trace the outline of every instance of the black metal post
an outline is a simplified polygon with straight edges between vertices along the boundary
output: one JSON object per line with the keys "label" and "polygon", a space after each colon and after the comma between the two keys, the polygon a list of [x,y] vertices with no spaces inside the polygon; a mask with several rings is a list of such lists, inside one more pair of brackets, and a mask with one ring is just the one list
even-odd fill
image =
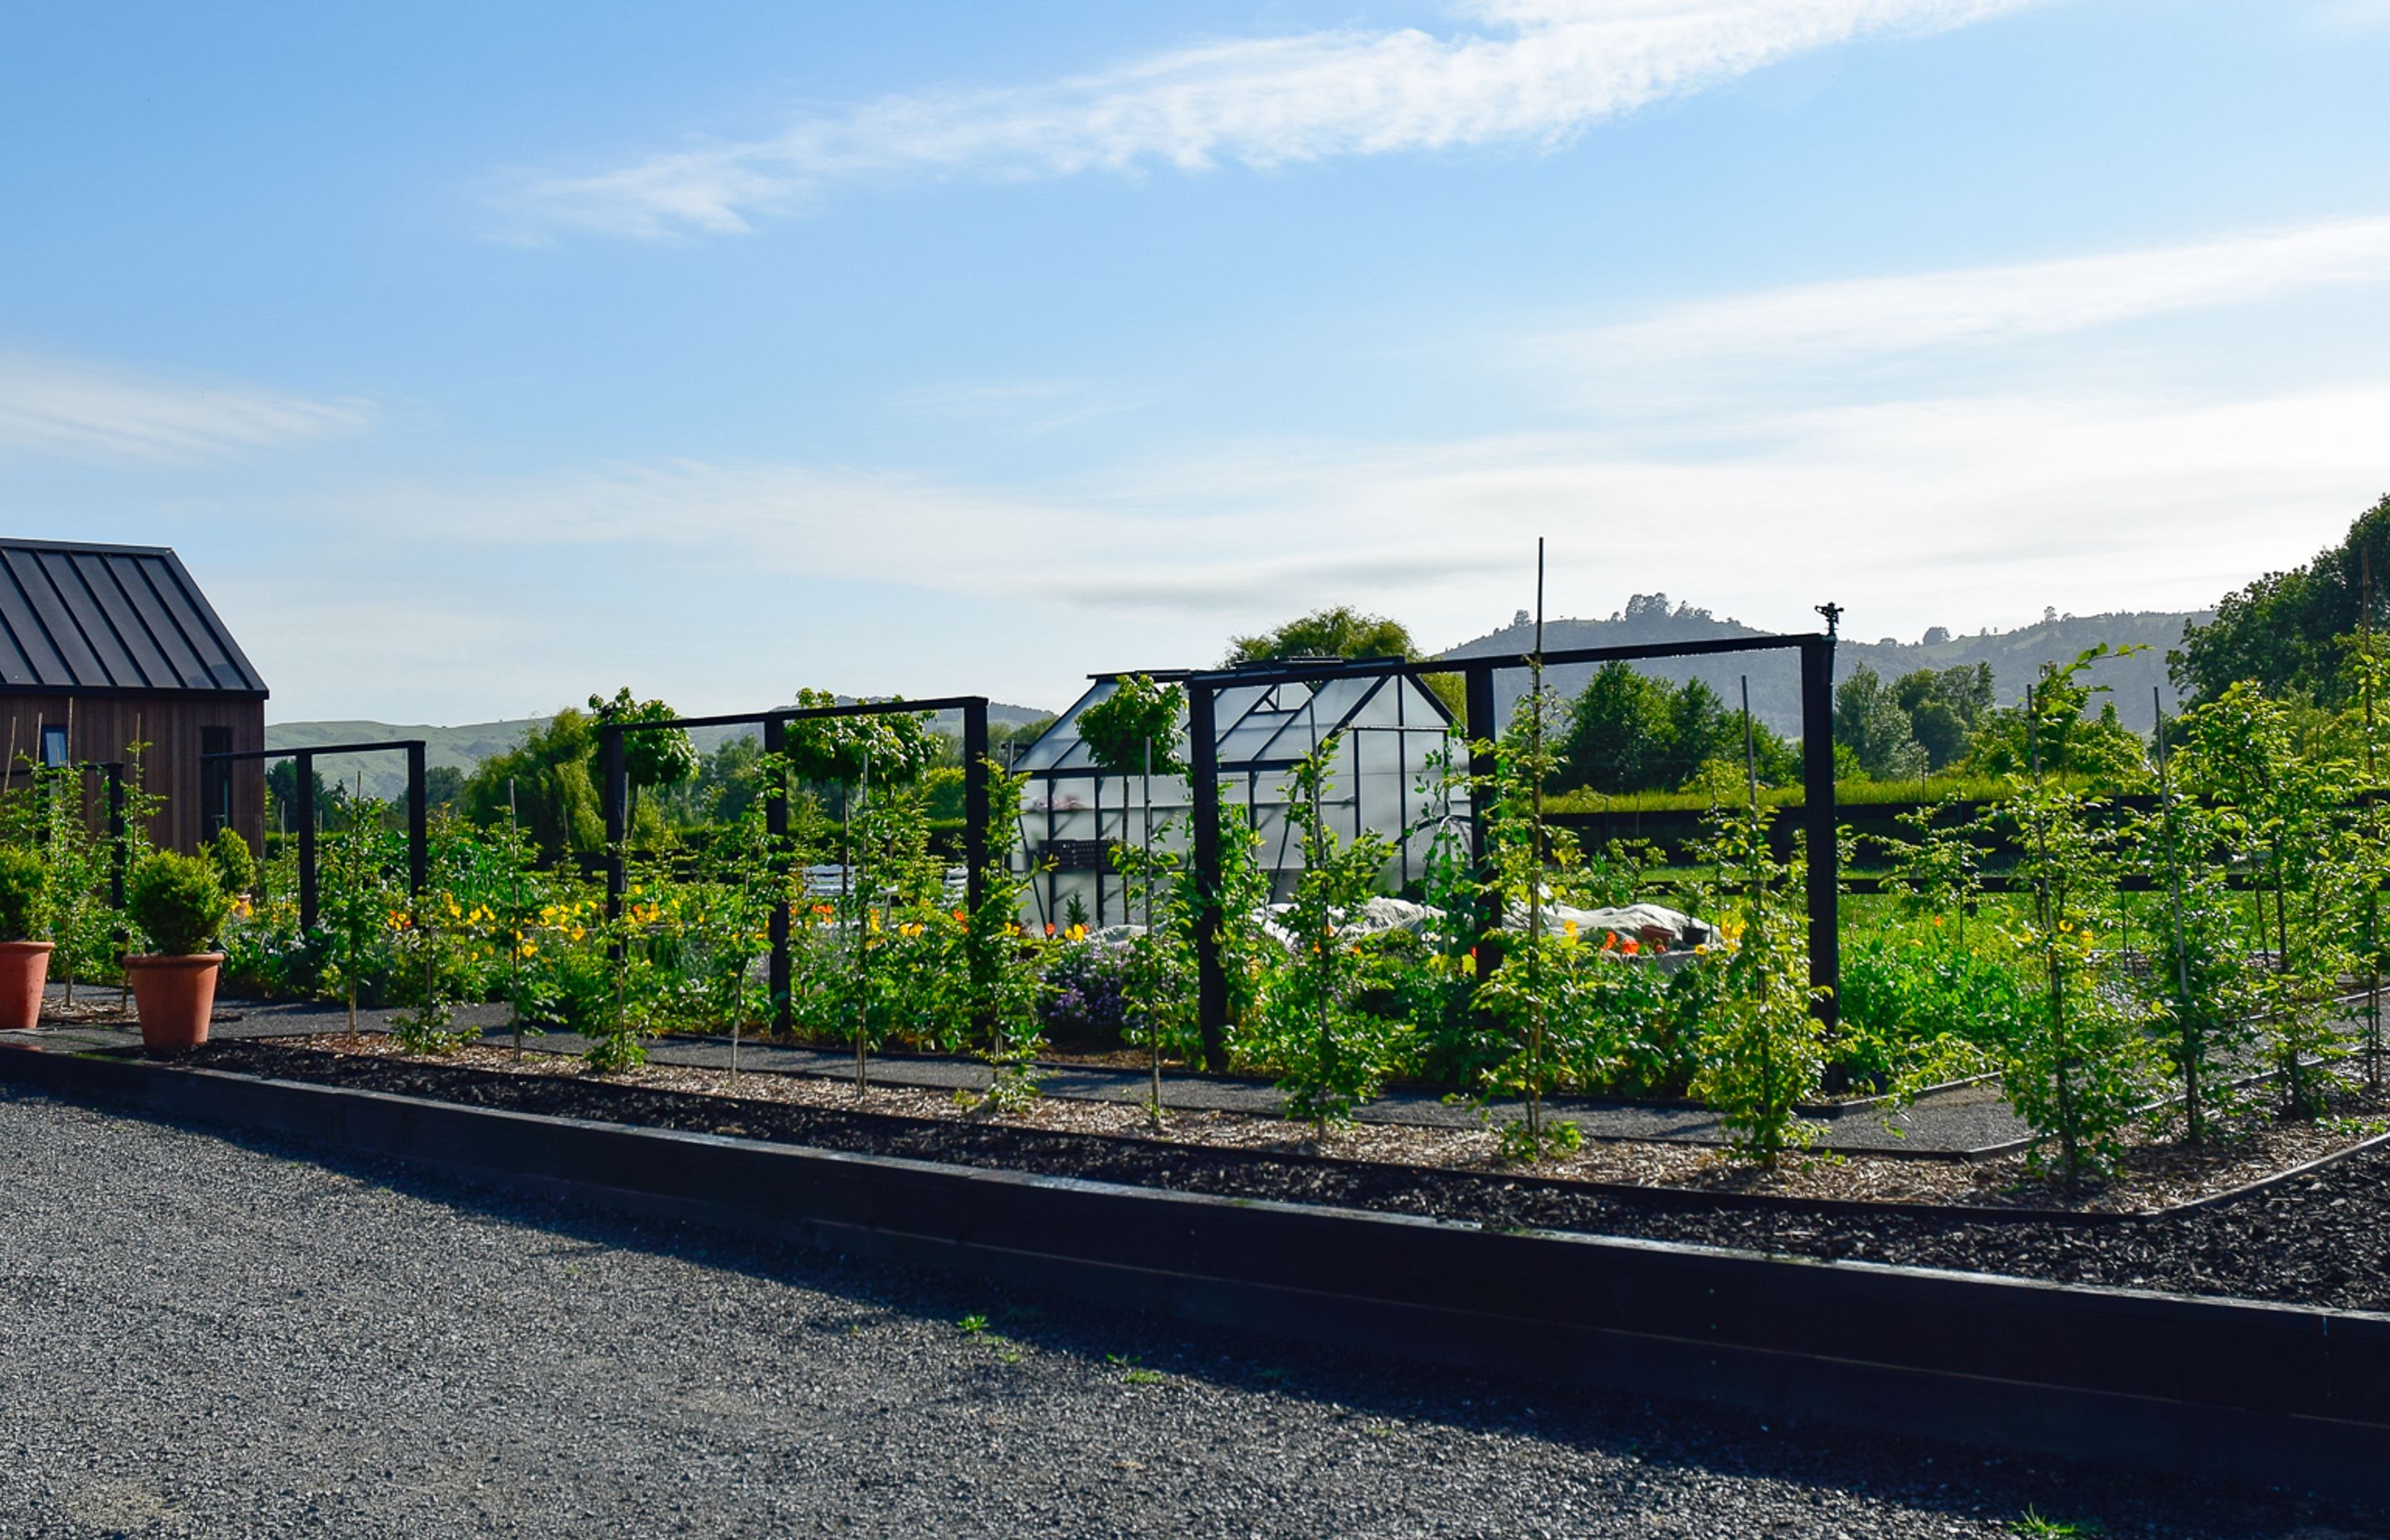
{"label": "black metal post", "polygon": [[[975,928],[983,923],[982,905],[985,898],[986,871],[990,850],[990,781],[988,705],[983,698],[966,704],[962,711],[962,753],[964,758],[966,898],[968,923]],[[1002,925],[991,935],[976,938],[970,950],[973,994],[983,1001],[994,976],[995,947],[1007,944]],[[994,1030],[993,1013],[983,1010],[975,1013],[974,1031],[983,1036]]]}
{"label": "black metal post", "polygon": [[1471,781],[1470,832],[1471,866],[1480,889],[1479,940],[1474,949],[1477,980],[1482,983],[1491,977],[1500,959],[1498,940],[1493,940],[1502,921],[1501,898],[1489,860],[1487,849],[1489,788],[1497,767],[1494,746],[1500,733],[1492,665],[1469,666],[1464,672],[1464,728],[1470,741],[1469,772]]}
{"label": "black metal post", "polygon": [[[767,926],[769,944],[768,984],[776,1029],[786,1033],[793,1026],[790,901],[786,882],[787,841],[790,826],[790,805],[787,770],[776,763],[772,774],[772,789],[765,805],[768,858],[780,882],[775,892]],[[786,749],[786,718],[772,714],[763,720],[765,753],[776,760]]]}
{"label": "black metal post", "polygon": [[1805,638],[1801,646],[1804,796],[1803,826],[1806,843],[1810,975],[1814,1009],[1830,1034],[1839,1020],[1839,876],[1833,750],[1832,686],[1834,638],[1831,635]]}
{"label": "black metal post", "polygon": [[107,784],[108,826],[111,850],[110,877],[110,901],[112,909],[121,917],[125,912],[128,874],[128,842],[126,839],[126,805],[123,777],[124,768],[122,763],[108,763],[101,766]]}
{"label": "black metal post", "polygon": [[[605,914],[610,926],[621,919],[627,878],[625,853],[627,838],[627,770],[623,730],[619,724],[608,723],[600,727],[601,795],[606,847],[604,861],[605,885]],[[620,941],[612,944],[619,953]]]}
{"label": "black metal post", "polygon": [[966,910],[976,919],[984,894],[986,867],[990,848],[990,791],[988,702],[983,699],[967,703],[962,711],[962,752],[964,759]]}
{"label": "black metal post", "polygon": [[427,887],[429,879],[427,752],[424,743],[415,742],[406,747],[409,858],[409,891],[419,894]]}
{"label": "black metal post", "polygon": [[302,751],[294,755],[294,792],[299,830],[300,922],[302,933],[314,930],[317,920],[319,887],[317,866],[315,782],[313,752]]}
{"label": "black metal post", "polygon": [[1220,946],[1220,928],[1225,919],[1220,865],[1220,811],[1214,690],[1207,682],[1188,682],[1190,790],[1192,804],[1191,853],[1199,910],[1195,939],[1199,1023],[1206,1069],[1218,1072],[1227,1068],[1227,990]]}

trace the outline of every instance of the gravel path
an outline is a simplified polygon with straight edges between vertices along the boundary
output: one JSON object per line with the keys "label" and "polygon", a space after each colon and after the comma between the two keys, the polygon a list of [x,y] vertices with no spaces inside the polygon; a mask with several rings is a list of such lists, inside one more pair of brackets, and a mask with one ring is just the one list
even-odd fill
{"label": "gravel path", "polygon": [[558,1211],[465,1183],[268,1139],[235,1141],[0,1092],[0,1147],[9,1153],[0,1232],[0,1532],[12,1535],[587,1534],[591,1534],[1995,1536],[2025,1508],[2130,1534],[2332,1540],[2384,1533],[2384,1514],[2075,1471],[1632,1404],[1575,1410],[1555,1397],[1176,1331],[713,1236]]}

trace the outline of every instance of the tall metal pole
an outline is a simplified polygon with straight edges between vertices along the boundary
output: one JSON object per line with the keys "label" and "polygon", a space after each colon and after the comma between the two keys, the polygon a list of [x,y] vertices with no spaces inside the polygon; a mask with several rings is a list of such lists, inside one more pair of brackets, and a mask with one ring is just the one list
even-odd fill
{"label": "tall metal pole", "polygon": [[[962,751],[964,758],[966,903],[967,925],[976,928],[983,925],[982,906],[986,895],[986,867],[990,855],[990,764],[988,701],[977,698],[964,705],[962,716]],[[969,952],[973,996],[984,1002],[995,976],[995,947],[1005,943],[1002,925],[989,935],[971,934]],[[984,1007],[976,1012],[975,1029],[982,1033],[994,1033],[995,1014]]]}
{"label": "tall metal pole", "polygon": [[[605,912],[610,927],[620,920],[627,880],[625,848],[627,837],[627,772],[623,729],[619,724],[608,723],[600,727],[601,791],[606,847],[604,861],[605,887]],[[622,945],[618,939],[611,946],[618,955]]]}
{"label": "tall metal pole", "polygon": [[429,876],[427,755],[425,743],[410,742],[405,747],[408,804],[409,892],[419,894],[427,887]]}
{"label": "tall metal pole", "polygon": [[302,932],[315,929],[318,916],[319,880],[317,868],[316,789],[313,753],[302,750],[294,755],[294,798],[299,827],[300,921]]}
{"label": "tall metal pole", "polygon": [[1493,938],[1501,922],[1501,899],[1494,882],[1487,848],[1489,820],[1486,798],[1497,767],[1494,744],[1499,734],[1494,670],[1490,664],[1480,664],[1464,670],[1464,724],[1470,745],[1469,771],[1472,787],[1470,820],[1471,862],[1480,896],[1475,952],[1477,980],[1481,984],[1491,977],[1499,961],[1499,944]]}
{"label": "tall metal pole", "polygon": [[962,751],[964,759],[965,847],[967,909],[975,918],[984,895],[984,872],[990,851],[990,794],[988,701],[975,698],[962,708]]}
{"label": "tall metal pole", "polygon": [[1809,961],[1813,1009],[1831,1035],[1839,1022],[1839,881],[1833,744],[1832,689],[1834,647],[1839,607],[1822,606],[1830,625],[1826,635],[1801,644],[1803,738],[1804,809],[1803,823],[1806,842]]}
{"label": "tall metal pole", "polygon": [[125,914],[129,853],[126,836],[126,803],[124,783],[124,767],[122,762],[111,762],[102,765],[107,786],[108,828],[111,849],[110,900],[112,909],[120,916]]}
{"label": "tall metal pole", "polygon": [[787,718],[769,714],[764,720],[764,750],[776,760],[765,804],[767,860],[776,881],[767,928],[769,944],[768,984],[776,1029],[785,1034],[793,1025],[790,900],[786,880],[787,841],[790,826],[790,805],[787,770],[776,758],[785,752]]}
{"label": "tall metal pole", "polygon": [[1221,872],[1221,815],[1218,774],[1214,689],[1208,682],[1188,682],[1190,790],[1192,805],[1191,857],[1196,885],[1198,908],[1195,940],[1199,1023],[1205,1066],[1215,1072],[1227,1069],[1227,990],[1220,945],[1220,928],[1225,921]]}

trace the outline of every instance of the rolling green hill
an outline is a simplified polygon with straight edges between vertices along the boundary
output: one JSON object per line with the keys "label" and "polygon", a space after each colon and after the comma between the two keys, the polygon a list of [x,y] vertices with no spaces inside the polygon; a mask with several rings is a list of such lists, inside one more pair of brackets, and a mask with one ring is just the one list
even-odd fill
{"label": "rolling green hill", "polygon": [[[266,747],[278,749],[414,738],[425,740],[428,766],[450,765],[469,774],[484,758],[516,746],[530,730],[546,724],[547,718],[527,718],[457,725],[402,725],[368,720],[328,720],[268,724]],[[317,761],[317,770],[326,781],[355,786],[361,776],[364,793],[387,800],[405,794],[405,757],[394,752],[329,757]],[[991,702],[991,723],[1014,725],[1056,714],[1027,707]],[[693,731],[690,738],[701,752],[737,737],[752,735],[755,728],[718,727]],[[949,712],[935,718],[936,727],[950,733],[959,731],[959,713]]]}
{"label": "rolling green hill", "polygon": [[[1836,679],[1844,679],[1862,664],[1889,680],[1919,669],[1991,663],[2001,704],[2018,701],[2044,661],[2066,662],[2098,643],[2143,646],[2147,650],[2097,666],[2092,682],[2109,687],[2123,722],[2145,733],[2152,724],[2152,688],[2156,687],[2170,712],[2178,699],[2165,673],[2165,652],[2179,642],[2185,622],[2211,619],[2212,612],[2121,612],[2090,616],[2059,616],[2011,630],[1943,636],[1927,642],[1862,641],[1846,632],[1836,649]],[[1757,629],[1656,595],[1638,597],[1625,610],[1606,620],[1548,619],[1544,629],[1547,650],[1766,635]],[[1638,662],[1638,671],[1675,682],[1701,677],[1732,708],[1747,675],[1754,717],[1781,732],[1800,731],[1797,654],[1788,651]],[[1446,657],[1525,652],[1532,647],[1533,626],[1518,622],[1448,650]],[[1583,690],[1593,664],[1548,669],[1546,679],[1565,699]],[[1527,689],[1523,671],[1500,675],[1497,689],[1505,712]]]}

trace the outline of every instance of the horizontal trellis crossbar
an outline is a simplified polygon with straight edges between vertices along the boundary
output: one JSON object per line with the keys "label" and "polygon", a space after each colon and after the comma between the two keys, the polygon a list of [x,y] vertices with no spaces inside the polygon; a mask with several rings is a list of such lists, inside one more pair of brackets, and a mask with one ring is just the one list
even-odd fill
{"label": "horizontal trellis crossbar", "polygon": [[404,739],[346,744],[319,745],[240,751],[203,752],[199,758],[206,762],[260,761],[269,759],[328,756],[387,751],[402,751],[427,747],[424,739]]}
{"label": "horizontal trellis crossbar", "polygon": [[859,701],[823,707],[790,707],[757,712],[735,713],[651,721],[600,722],[601,727],[612,727],[623,732],[762,725],[773,721],[782,722],[870,715],[928,713],[987,704],[985,697],[946,697],[914,700]]}
{"label": "horizontal trellis crossbar", "polygon": [[1397,659],[1292,659],[1175,675],[1177,679],[1217,687],[1240,684],[1464,673],[1483,669],[1501,670],[1659,659],[1791,649],[1824,644],[1829,638],[1822,634],[1805,633],[1677,642],[1664,642],[1548,650],[1541,653],[1491,654],[1412,661]]}

